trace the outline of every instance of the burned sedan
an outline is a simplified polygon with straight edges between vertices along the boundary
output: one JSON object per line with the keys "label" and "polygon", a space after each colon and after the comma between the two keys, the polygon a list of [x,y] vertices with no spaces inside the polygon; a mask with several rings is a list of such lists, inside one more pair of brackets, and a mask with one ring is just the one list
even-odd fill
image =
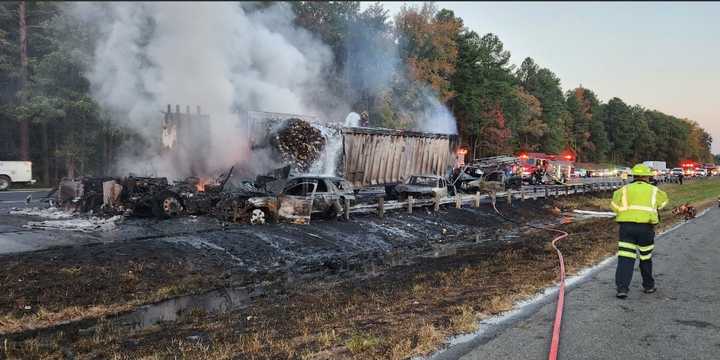
{"label": "burned sedan", "polygon": [[522,186],[522,179],[518,176],[513,175],[509,176],[502,171],[492,171],[475,180],[463,183],[462,182],[461,189],[466,192],[473,192],[477,191],[486,192],[497,192],[509,189],[520,189]]}
{"label": "burned sedan", "polygon": [[239,223],[264,224],[277,218],[277,198],[265,191],[258,188],[254,182],[247,180],[242,180],[229,183],[217,202],[211,214],[222,220]]}
{"label": "burned sedan", "polygon": [[[280,216],[291,219],[296,219],[298,216],[303,217],[309,217],[312,215],[320,215],[330,218],[334,218],[343,212],[346,200],[355,201],[355,195],[352,185],[343,178],[328,176],[302,176],[291,179],[286,185],[282,192],[278,197],[278,201],[280,205]],[[308,203],[312,200],[312,204]]]}
{"label": "burned sedan", "polygon": [[393,192],[396,193],[400,200],[404,200],[411,196],[415,198],[424,198],[445,197],[454,194],[453,187],[449,185],[447,181],[443,177],[436,175],[414,175],[409,177],[407,181],[394,187]]}

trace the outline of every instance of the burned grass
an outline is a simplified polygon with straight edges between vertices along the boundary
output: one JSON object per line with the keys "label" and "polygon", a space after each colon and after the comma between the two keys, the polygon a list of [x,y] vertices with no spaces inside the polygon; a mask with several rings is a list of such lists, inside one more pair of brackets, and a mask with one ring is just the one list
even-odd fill
{"label": "burned grass", "polygon": [[[220,358],[235,357],[253,359],[306,358],[322,359],[353,358],[402,359],[431,352],[442,344],[448,335],[475,331],[478,320],[510,309],[513,303],[530,296],[554,281],[556,277],[556,255],[546,246],[550,235],[533,230],[524,233],[521,241],[478,244],[463,247],[451,256],[423,259],[421,263],[392,267],[379,276],[330,282],[315,281],[290,287],[277,287],[246,310],[220,314],[198,314],[175,323],[163,324],[151,330],[138,333],[119,333],[115,338],[101,337],[101,344],[87,344],[88,336],[65,340],[73,346],[68,350],[80,358],[111,358],[119,353],[131,357],[166,358],[181,354],[195,358]],[[570,270],[582,268],[613,251],[615,246],[614,236],[596,236],[599,229],[612,225],[608,220],[590,223],[568,225],[575,234],[562,244]],[[208,334],[205,344],[190,341],[196,333]]]}
{"label": "burned grass", "polygon": [[0,279],[3,285],[3,292],[0,296],[0,333],[10,333],[49,326],[57,323],[97,317],[129,310],[139,305],[158,301],[171,297],[244,282],[243,273],[232,273],[220,259],[209,256],[197,256],[198,252],[189,247],[152,241],[103,244],[83,247],[72,247],[36,252],[31,254],[3,255],[0,259],[4,266]]}

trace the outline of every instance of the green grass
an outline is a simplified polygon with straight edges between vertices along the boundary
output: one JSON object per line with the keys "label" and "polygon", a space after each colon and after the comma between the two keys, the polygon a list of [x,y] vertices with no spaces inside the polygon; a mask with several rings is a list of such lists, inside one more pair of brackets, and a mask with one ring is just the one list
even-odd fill
{"label": "green grass", "polygon": [[356,354],[370,350],[374,349],[381,342],[377,337],[367,334],[354,334],[345,344],[352,354]]}
{"label": "green grass", "polygon": [[695,179],[687,181],[683,185],[677,184],[671,184],[661,185],[660,188],[665,191],[668,195],[670,202],[667,208],[671,209],[679,205],[686,203],[695,203],[711,199],[717,199],[720,195],[720,177],[709,177],[711,178]]}

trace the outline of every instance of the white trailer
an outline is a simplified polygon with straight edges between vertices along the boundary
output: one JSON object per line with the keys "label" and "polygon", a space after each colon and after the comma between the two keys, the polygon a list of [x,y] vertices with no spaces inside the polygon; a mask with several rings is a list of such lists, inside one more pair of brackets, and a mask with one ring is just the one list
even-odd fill
{"label": "white trailer", "polygon": [[664,161],[644,161],[643,164],[655,170],[660,171],[666,171],[667,169],[666,162]]}
{"label": "white trailer", "polygon": [[0,191],[8,189],[12,183],[26,183],[32,184],[36,182],[32,177],[32,162],[28,161],[0,161]]}

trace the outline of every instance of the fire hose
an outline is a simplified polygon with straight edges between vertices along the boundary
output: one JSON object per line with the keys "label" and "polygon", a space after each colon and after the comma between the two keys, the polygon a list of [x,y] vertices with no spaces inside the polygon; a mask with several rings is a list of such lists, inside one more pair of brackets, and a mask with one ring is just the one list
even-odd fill
{"label": "fire hose", "polygon": [[[553,232],[559,235],[554,238],[551,243],[557,254],[560,265],[559,278],[559,284],[557,301],[550,348],[548,356],[548,360],[556,360],[557,358],[559,347],[560,333],[564,304],[565,282],[565,271],[563,255],[556,245],[561,240],[569,236],[568,233],[560,230],[548,227],[538,226],[530,224],[525,225],[538,229]],[[492,196],[492,204],[493,208],[498,215],[505,220],[519,225],[523,225],[516,221],[505,216],[497,209],[496,205],[495,196]]]}

